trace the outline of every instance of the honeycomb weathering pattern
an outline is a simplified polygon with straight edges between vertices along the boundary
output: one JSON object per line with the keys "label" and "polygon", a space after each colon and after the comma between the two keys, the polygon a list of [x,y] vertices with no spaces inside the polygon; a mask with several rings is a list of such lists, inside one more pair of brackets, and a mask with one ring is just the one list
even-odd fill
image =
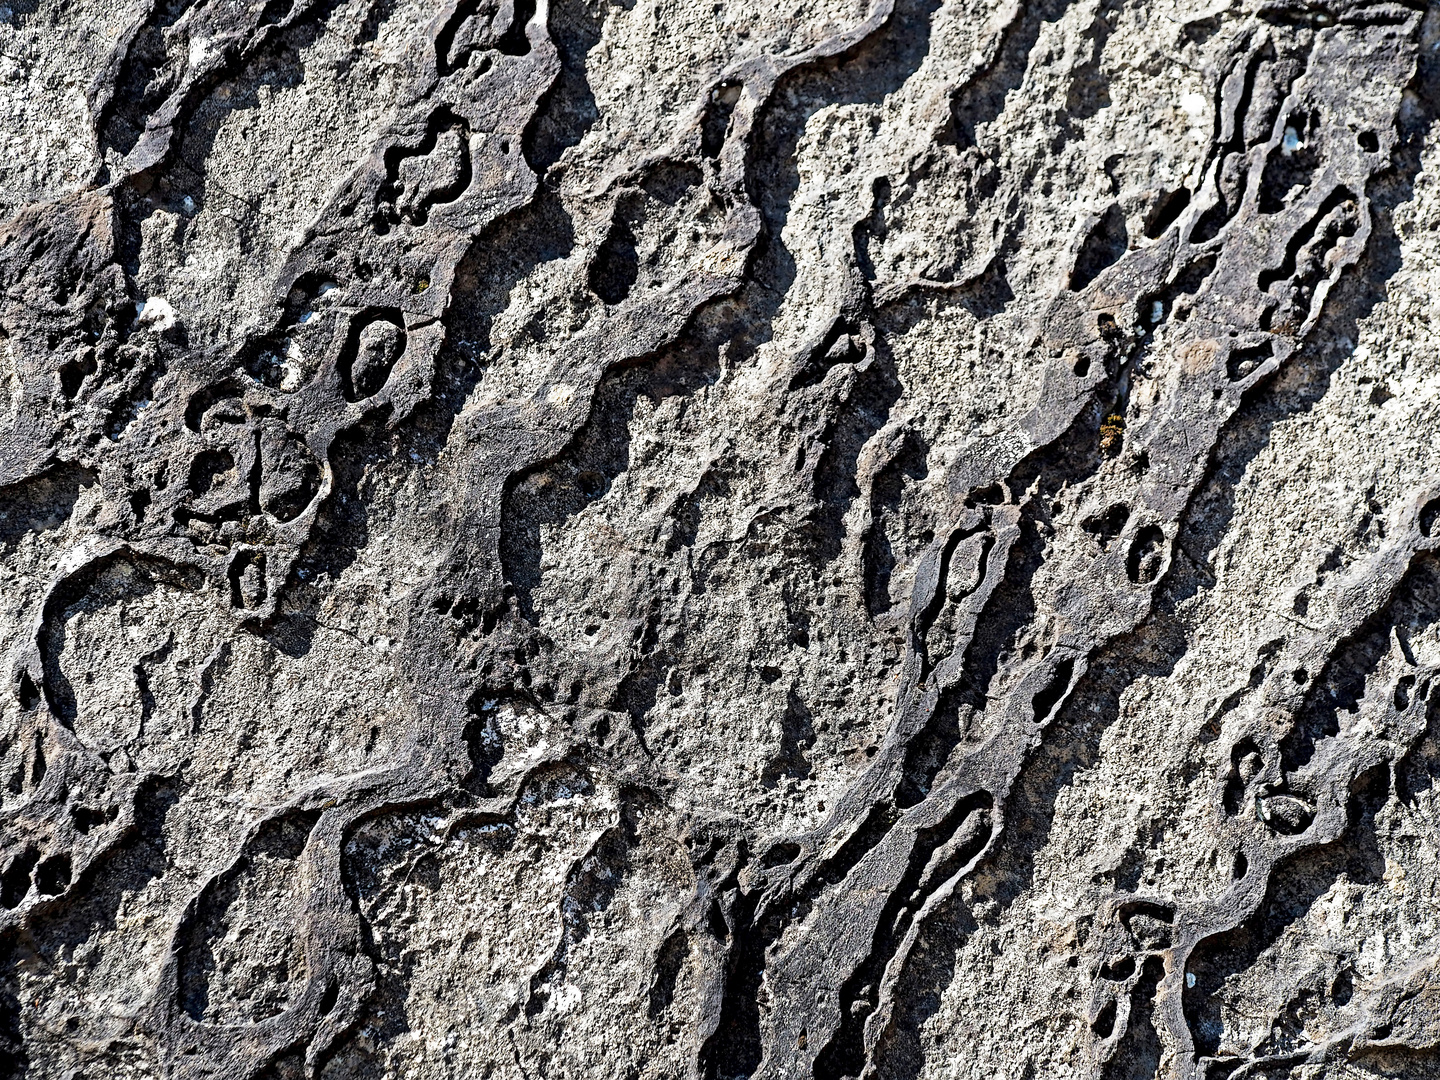
{"label": "honeycomb weathering pattern", "polygon": [[1440,10],[1417,1],[823,0],[803,4],[630,0],[14,0],[1,6],[0,619],[7,678],[0,723],[0,1075],[39,1077],[987,1077],[1220,1078],[1440,1075],[1440,348],[1429,326],[1440,277],[1432,134],[1440,100]]}

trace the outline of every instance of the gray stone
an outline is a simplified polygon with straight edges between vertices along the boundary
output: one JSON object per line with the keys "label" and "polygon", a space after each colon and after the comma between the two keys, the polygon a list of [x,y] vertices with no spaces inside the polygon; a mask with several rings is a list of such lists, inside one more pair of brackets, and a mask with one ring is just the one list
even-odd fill
{"label": "gray stone", "polygon": [[0,1077],[94,1077],[1137,1078],[1440,1077],[1440,485],[1436,118],[1440,111],[1440,8],[1415,1],[819,0],[803,5],[644,0],[16,0],[0,7],[0,885]]}

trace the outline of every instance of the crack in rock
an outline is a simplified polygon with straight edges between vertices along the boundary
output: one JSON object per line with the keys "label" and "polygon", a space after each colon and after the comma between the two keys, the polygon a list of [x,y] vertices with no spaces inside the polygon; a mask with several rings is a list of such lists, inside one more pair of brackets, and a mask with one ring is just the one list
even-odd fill
{"label": "crack in rock", "polygon": [[823,0],[800,6],[629,0],[14,0],[0,14],[0,636],[0,1077],[326,1078],[599,1076],[620,1078],[1273,1077],[1440,1075],[1440,526],[1435,149],[1440,93],[1440,8],[1417,0],[1273,0],[1229,7],[1131,0]]}

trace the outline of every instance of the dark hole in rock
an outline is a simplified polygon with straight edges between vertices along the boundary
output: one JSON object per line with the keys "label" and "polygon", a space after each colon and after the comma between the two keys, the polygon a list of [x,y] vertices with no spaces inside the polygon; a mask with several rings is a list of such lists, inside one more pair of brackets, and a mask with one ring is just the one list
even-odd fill
{"label": "dark hole in rock", "polygon": [[115,819],[117,812],[113,807],[106,810],[102,810],[74,804],[70,809],[72,821],[77,831],[83,834],[87,834],[93,829]]}
{"label": "dark hole in rock", "polygon": [[299,438],[290,438],[270,455],[260,493],[261,508],[281,522],[288,522],[299,516],[312,502],[319,489],[320,477],[318,467]]}
{"label": "dark hole in rock", "polygon": [[484,793],[489,775],[503,758],[505,749],[503,735],[497,725],[494,710],[483,708],[467,722],[463,732],[463,737],[473,771],[465,784],[468,790]]}
{"label": "dark hole in rock", "polygon": [[1227,374],[1231,381],[1238,381],[1247,377],[1258,367],[1274,355],[1273,341],[1267,340],[1258,345],[1242,348],[1232,348],[1227,359]]}
{"label": "dark hole in rock", "polygon": [[1415,680],[1413,675],[1406,675],[1397,681],[1393,697],[1394,706],[1397,711],[1403,712],[1409,707],[1411,700],[1411,693]]}
{"label": "dark hole in rock", "polygon": [[232,606],[238,609],[254,609],[266,600],[268,590],[265,573],[266,563],[264,551],[241,551],[232,560],[227,574],[230,585]]}
{"label": "dark hole in rock", "polygon": [[1318,113],[1296,112],[1289,117],[1280,144],[1271,151],[1261,178],[1259,193],[1259,208],[1262,214],[1274,214],[1283,209],[1292,192],[1297,194],[1308,187],[1320,163],[1320,157],[1313,144],[1319,128],[1320,120]]}
{"label": "dark hole in rock", "polygon": [[1122,982],[1130,978],[1136,970],[1136,964],[1133,957],[1129,955],[1113,959],[1102,966],[1099,973],[1101,977],[1109,980]]}
{"label": "dark hole in rock", "polygon": [[0,875],[0,905],[7,909],[13,909],[21,903],[30,889],[32,872],[40,858],[40,853],[35,847],[29,846],[13,859]]}
{"label": "dark hole in rock", "polygon": [[1190,203],[1192,194],[1187,187],[1182,186],[1174,191],[1163,192],[1150,212],[1145,223],[1145,235],[1151,239],[1157,239],[1177,220]]}
{"label": "dark hole in rock", "polygon": [[404,348],[404,331],[389,321],[377,321],[365,327],[358,336],[356,356],[352,370],[355,394],[360,398],[371,396],[382,387],[390,369]]}
{"label": "dark hole in rock", "polygon": [[1440,514],[1440,497],[1429,501],[1422,507],[1418,520],[1421,533],[1428,538],[1435,536],[1435,526],[1437,518]]}
{"label": "dark hole in rock", "polygon": [[1116,1016],[1116,1004],[1113,1000],[1107,1002],[1097,1015],[1091,1026],[1096,1035],[1102,1039],[1109,1038],[1113,1032]]}
{"label": "dark hole in rock", "polygon": [[1074,666],[1073,658],[1066,658],[1057,665],[1053,676],[1046,688],[1036,694],[1033,700],[1034,715],[1037,722],[1047,719],[1069,686]]}
{"label": "dark hole in rock", "polygon": [[229,452],[224,450],[215,450],[200,452],[191,466],[190,489],[195,495],[205,495],[218,485],[235,467],[235,460]]}
{"label": "dark hole in rock", "polygon": [[1001,505],[1005,500],[1005,490],[1000,484],[995,483],[971,490],[965,501],[965,505],[972,509],[980,505]]}
{"label": "dark hole in rock", "polygon": [[343,393],[347,400],[360,401],[375,395],[383,388],[406,347],[407,338],[400,311],[392,308],[373,310],[351,323],[338,363]]}
{"label": "dark hole in rock", "polygon": [[576,475],[576,483],[583,494],[588,498],[595,498],[604,493],[608,486],[607,478],[600,472],[593,470],[583,470]]}
{"label": "dark hole in rock", "polygon": [[1330,989],[1330,996],[1336,1005],[1342,1007],[1348,1004],[1353,997],[1354,987],[1354,980],[1352,972],[1347,968],[1340,971],[1335,978]]}
{"label": "dark hole in rock", "polygon": [[628,224],[617,218],[589,267],[589,283],[591,290],[607,304],[613,305],[622,302],[629,294],[637,279],[639,266],[635,238]]}
{"label": "dark hole in rock", "polygon": [[88,349],[82,357],[66,362],[59,371],[62,393],[67,400],[75,398],[84,380],[94,374],[98,370],[93,351]]}
{"label": "dark hole in rock", "polygon": [[1283,835],[1296,835],[1306,830],[1314,819],[1314,811],[1307,801],[1295,796],[1280,794],[1259,799],[1258,813],[1261,820],[1274,831]]}
{"label": "dark hole in rock", "polygon": [[28,712],[36,708],[40,701],[40,694],[28,672],[22,671],[18,678],[17,693],[22,709]]}
{"label": "dark hole in rock", "polygon": [[1093,227],[1081,247],[1071,274],[1070,287],[1072,291],[1080,291],[1090,284],[1101,273],[1120,259],[1129,248],[1129,238],[1124,213],[1117,204],[1112,204]]}
{"label": "dark hole in rock", "polygon": [[1152,583],[1158,576],[1163,562],[1165,540],[1163,531],[1158,525],[1149,525],[1139,530],[1132,545],[1127,561],[1127,573],[1131,581],[1138,584]]}
{"label": "dark hole in rock", "polygon": [[718,156],[727,133],[734,108],[739,99],[741,87],[733,83],[719,86],[712,92],[703,114],[701,124],[701,149],[705,157],[714,158]]}
{"label": "dark hole in rock", "polygon": [[47,859],[39,864],[35,872],[35,883],[38,892],[43,895],[54,896],[64,892],[71,880],[71,861],[69,855],[59,854]]}
{"label": "dark hole in rock", "polygon": [[1170,948],[1174,911],[1160,905],[1144,901],[1133,901],[1121,905],[1119,919],[1138,947],[1151,951]]}
{"label": "dark hole in rock", "polygon": [[1115,504],[1101,514],[1090,516],[1082,521],[1082,529],[1096,537],[1102,551],[1108,549],[1109,544],[1122,532],[1130,517],[1129,508],[1122,504]]}
{"label": "dark hole in rock", "polygon": [[761,862],[762,868],[767,869],[789,864],[799,856],[801,850],[798,844],[785,842],[773,846],[766,852]]}

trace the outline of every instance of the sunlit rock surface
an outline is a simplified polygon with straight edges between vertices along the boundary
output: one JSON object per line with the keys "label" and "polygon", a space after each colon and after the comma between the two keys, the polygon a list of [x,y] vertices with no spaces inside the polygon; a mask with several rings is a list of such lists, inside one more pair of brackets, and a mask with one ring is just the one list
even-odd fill
{"label": "sunlit rock surface", "polygon": [[1221,1079],[1440,1076],[1440,255],[1440,9],[1412,0],[11,0],[0,10],[0,1075],[41,1080],[375,1078]]}

